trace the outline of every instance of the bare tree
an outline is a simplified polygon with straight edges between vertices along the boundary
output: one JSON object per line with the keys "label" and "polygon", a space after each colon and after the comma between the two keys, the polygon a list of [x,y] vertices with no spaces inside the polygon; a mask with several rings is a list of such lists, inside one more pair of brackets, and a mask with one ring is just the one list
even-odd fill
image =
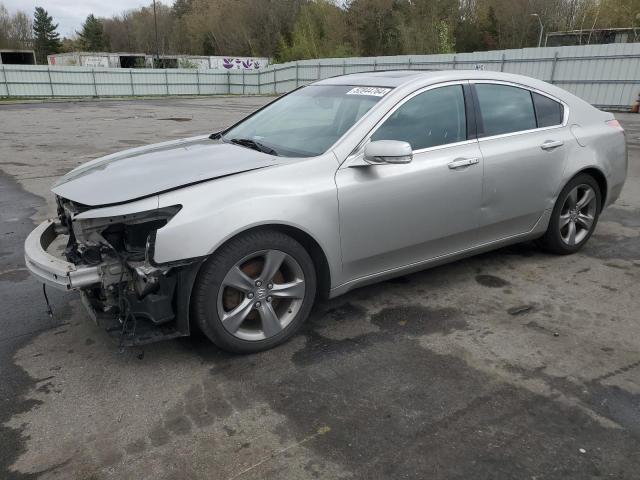
{"label": "bare tree", "polygon": [[32,47],[32,21],[29,15],[22,11],[18,11],[11,15],[3,4],[0,4],[0,48],[15,49],[27,49]]}
{"label": "bare tree", "polygon": [[[236,55],[271,56],[281,60],[335,56],[450,52],[529,47],[537,44],[539,25],[530,13],[538,14],[547,31],[597,27],[640,27],[640,0],[176,0],[172,7],[158,2],[157,10],[160,51],[167,54]],[[130,10],[101,21],[111,51],[151,52],[156,50],[152,9],[147,6]],[[11,15],[0,6],[0,46],[23,44],[24,20],[19,14]]]}

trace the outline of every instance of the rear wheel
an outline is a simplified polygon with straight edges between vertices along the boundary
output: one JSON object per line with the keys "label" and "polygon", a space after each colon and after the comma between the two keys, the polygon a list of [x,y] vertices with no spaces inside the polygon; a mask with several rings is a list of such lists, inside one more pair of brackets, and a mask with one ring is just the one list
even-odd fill
{"label": "rear wheel", "polygon": [[287,340],[297,331],[309,314],[316,294],[316,276],[313,262],[304,248],[294,239],[276,231],[259,231],[233,239],[205,262],[196,282],[192,299],[192,312],[197,323],[204,333],[219,347],[235,353],[251,353],[271,348]]}
{"label": "rear wheel", "polygon": [[565,187],[560,194],[553,210],[547,231],[540,241],[542,247],[553,253],[560,254],[571,254],[577,252],[588,240],[595,229],[601,208],[601,194],[599,186],[593,177],[587,174],[580,174],[572,179]]}

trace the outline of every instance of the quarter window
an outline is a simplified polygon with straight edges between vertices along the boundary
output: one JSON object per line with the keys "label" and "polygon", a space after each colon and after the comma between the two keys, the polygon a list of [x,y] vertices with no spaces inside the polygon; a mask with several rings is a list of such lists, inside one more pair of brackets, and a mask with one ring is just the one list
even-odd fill
{"label": "quarter window", "polygon": [[371,136],[371,140],[395,140],[408,142],[414,150],[432,147],[467,140],[464,96],[461,84],[428,90],[415,96],[399,107]]}
{"label": "quarter window", "polygon": [[536,129],[536,119],[530,91],[516,87],[494,84],[475,84],[481,114],[483,129],[483,136],[489,136],[503,134],[532,129]]}
{"label": "quarter window", "polygon": [[532,95],[534,104],[538,127],[548,127],[562,124],[563,120],[563,106],[559,103],[545,96],[532,92]]}

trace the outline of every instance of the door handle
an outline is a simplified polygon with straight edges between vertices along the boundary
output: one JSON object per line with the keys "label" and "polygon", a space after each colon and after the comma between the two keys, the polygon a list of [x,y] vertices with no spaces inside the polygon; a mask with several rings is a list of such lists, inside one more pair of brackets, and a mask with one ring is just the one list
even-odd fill
{"label": "door handle", "polygon": [[547,140],[549,141],[545,141],[540,147],[541,149],[546,150],[551,150],[561,146],[565,143],[564,142],[560,140],[556,141]]}
{"label": "door handle", "polygon": [[479,158],[464,158],[460,159],[457,159],[449,163],[448,166],[449,169],[459,169],[473,165],[478,164],[479,162]]}

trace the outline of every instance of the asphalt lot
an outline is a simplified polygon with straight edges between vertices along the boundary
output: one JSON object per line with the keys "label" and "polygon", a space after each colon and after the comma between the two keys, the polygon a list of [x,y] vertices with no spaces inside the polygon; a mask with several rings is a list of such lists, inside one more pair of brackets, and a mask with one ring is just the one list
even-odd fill
{"label": "asphalt lot", "polygon": [[41,286],[24,271],[22,242],[35,223],[53,213],[52,196],[47,192],[54,179],[80,162],[129,147],[211,131],[229,124],[266,102],[267,98],[215,98],[0,105],[0,478],[308,479],[317,478],[542,479],[639,478],[640,451],[640,115],[618,115],[627,131],[630,150],[629,178],[619,202],[604,212],[593,238],[580,254],[564,258],[544,254],[528,243],[358,290],[316,307],[303,332],[280,348],[252,356],[230,356],[217,350],[200,336],[119,352],[106,333],[89,321],[76,295],[49,291],[55,313],[52,319],[46,315]]}

